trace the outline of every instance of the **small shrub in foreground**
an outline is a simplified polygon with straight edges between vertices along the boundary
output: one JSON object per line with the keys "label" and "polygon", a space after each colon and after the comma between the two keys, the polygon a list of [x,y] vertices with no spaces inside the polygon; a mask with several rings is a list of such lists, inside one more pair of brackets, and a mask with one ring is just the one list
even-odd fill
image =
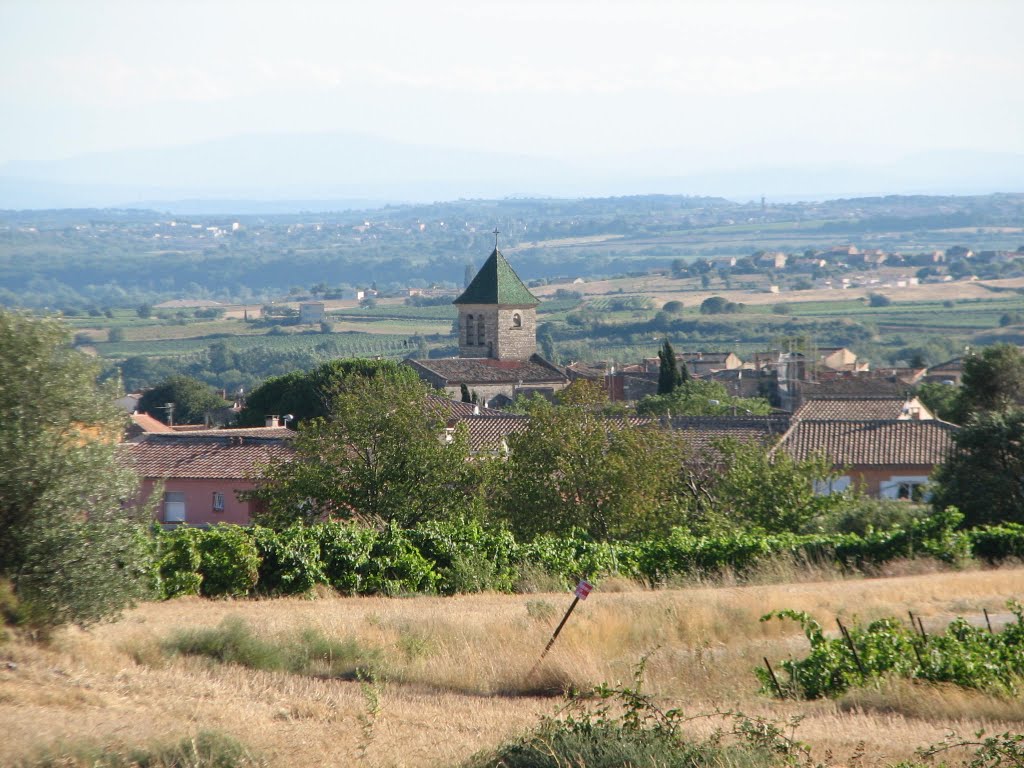
{"label": "small shrub in foreground", "polygon": [[600,685],[592,691],[599,703],[590,707],[579,700],[572,701],[558,716],[545,718],[532,733],[496,749],[476,756],[466,764],[466,768],[562,768],[566,766],[585,766],[589,768],[659,768],[663,766],[687,766],[691,768],[767,768],[813,764],[806,746],[786,736],[782,725],[734,712],[718,712],[705,716],[720,719],[725,724],[708,739],[692,740],[684,732],[685,725],[696,717],[687,717],[679,709],[662,709],[642,687],[644,660],[636,668],[633,687]]}

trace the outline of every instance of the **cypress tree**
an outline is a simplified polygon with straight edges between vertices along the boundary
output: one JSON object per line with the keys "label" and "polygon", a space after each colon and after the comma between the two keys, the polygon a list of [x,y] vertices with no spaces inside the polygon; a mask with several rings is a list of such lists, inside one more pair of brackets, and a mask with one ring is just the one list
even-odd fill
{"label": "cypress tree", "polygon": [[472,398],[468,387],[464,382],[460,386],[461,401],[467,403],[472,402]]}
{"label": "cypress tree", "polygon": [[682,384],[683,378],[677,366],[676,355],[669,341],[665,340],[658,354],[660,364],[659,368],[658,395],[669,394]]}

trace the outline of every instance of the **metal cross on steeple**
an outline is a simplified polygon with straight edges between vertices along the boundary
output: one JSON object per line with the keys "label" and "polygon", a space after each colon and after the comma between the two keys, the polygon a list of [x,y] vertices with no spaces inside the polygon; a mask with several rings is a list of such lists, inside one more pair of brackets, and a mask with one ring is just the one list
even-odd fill
{"label": "metal cross on steeple", "polygon": [[496,227],[493,233],[495,236],[495,250],[497,250],[498,244],[498,236],[500,233],[499,231]]}

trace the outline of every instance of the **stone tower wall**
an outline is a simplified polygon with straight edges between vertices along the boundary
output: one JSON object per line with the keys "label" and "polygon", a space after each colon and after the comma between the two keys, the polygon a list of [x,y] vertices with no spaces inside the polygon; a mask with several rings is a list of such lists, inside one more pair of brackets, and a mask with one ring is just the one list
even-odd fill
{"label": "stone tower wall", "polygon": [[[526,360],[537,351],[536,336],[536,308],[506,307],[499,307],[497,314],[497,340],[495,356],[499,359]],[[519,325],[514,322],[516,315],[519,319]]]}
{"label": "stone tower wall", "polygon": [[[510,360],[526,360],[536,352],[536,309],[532,307],[508,307],[483,304],[459,305],[459,356],[463,358],[492,358]],[[472,333],[467,336],[467,324],[472,317]],[[481,344],[480,319],[483,318],[483,335]],[[516,327],[514,315],[519,315],[520,324]]]}
{"label": "stone tower wall", "polygon": [[[478,304],[458,305],[459,313],[459,358],[482,358],[493,357],[496,346],[498,319],[498,309],[495,305]],[[472,334],[467,338],[467,318],[472,318]],[[479,324],[483,317],[483,343],[480,343]]]}

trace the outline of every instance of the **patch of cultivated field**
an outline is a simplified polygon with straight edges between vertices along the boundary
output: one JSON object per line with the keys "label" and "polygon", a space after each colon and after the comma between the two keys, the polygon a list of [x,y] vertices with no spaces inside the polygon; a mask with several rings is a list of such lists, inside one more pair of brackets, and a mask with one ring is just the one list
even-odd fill
{"label": "patch of cultivated field", "polygon": [[692,278],[676,279],[660,275],[646,276],[588,282],[584,284],[547,286],[531,289],[538,297],[553,295],[558,288],[568,288],[588,296],[615,294],[650,296],[659,304],[673,300],[682,300],[686,306],[697,306],[709,296],[722,296],[731,301],[753,305],[774,304],[782,302],[797,304],[807,302],[847,301],[866,297],[870,293],[883,293],[898,302],[940,301],[970,299],[991,299],[998,296],[984,286],[1011,289],[1024,288],[1024,277],[976,282],[960,281],[945,283],[929,283],[901,288],[885,288],[878,285],[845,289],[815,289],[803,291],[788,291],[774,295],[768,291],[728,290],[723,287],[712,287],[706,290],[698,289],[699,283]]}
{"label": "patch of cultivated field", "polygon": [[[966,735],[982,728],[1020,731],[1024,724],[1024,700],[1007,701],[957,690],[889,683],[834,701],[780,703],[759,694],[752,670],[766,656],[775,661],[806,651],[806,641],[793,623],[757,621],[766,611],[788,608],[810,611],[828,630],[839,616],[847,623],[914,611],[929,629],[939,629],[954,615],[1005,614],[1005,601],[1024,592],[1024,567],[871,579],[837,580],[741,587],[708,587],[647,591],[621,584],[600,586],[572,617],[538,675],[526,677],[571,598],[567,594],[495,595],[404,599],[331,597],[234,602],[187,599],[141,605],[117,623],[84,631],[61,630],[46,647],[10,638],[0,646],[0,764],[8,764],[59,741],[120,746],[172,741],[208,728],[230,734],[275,765],[450,766],[528,729],[560,704],[548,691],[566,686],[583,690],[595,683],[627,681],[636,662],[648,653],[647,686],[667,704],[695,714],[730,708],[778,719],[804,717],[795,735],[811,745],[820,760],[828,749],[841,765],[865,745],[860,765],[888,765],[913,755],[914,748],[939,740],[950,727]],[[181,630],[216,627],[231,616],[241,618],[260,638],[285,641],[305,629],[350,642],[378,660],[372,679],[339,680],[265,671],[168,653],[165,643]]]}

